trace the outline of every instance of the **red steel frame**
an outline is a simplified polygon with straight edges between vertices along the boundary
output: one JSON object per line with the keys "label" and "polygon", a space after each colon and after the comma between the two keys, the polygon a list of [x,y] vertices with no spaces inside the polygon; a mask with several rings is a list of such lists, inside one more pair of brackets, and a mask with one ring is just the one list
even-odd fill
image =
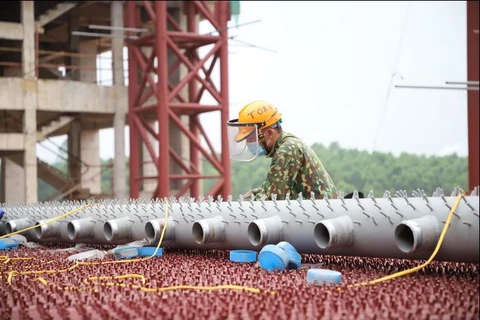
{"label": "red steel frame", "polygon": [[[230,15],[229,1],[182,1],[183,11],[187,22],[184,28],[168,13],[166,1],[128,1],[126,16],[127,27],[140,28],[140,9],[144,10],[154,27],[154,33],[127,42],[129,57],[129,101],[128,120],[130,132],[130,198],[139,198],[142,181],[149,179],[155,179],[158,185],[152,197],[157,198],[184,196],[189,190],[188,196],[196,198],[200,196],[201,189],[200,182],[204,179],[218,178],[218,182],[204,195],[221,196],[226,199],[231,193],[231,178],[226,125],[229,115],[228,66],[228,34],[227,25]],[[221,138],[221,154],[218,156],[199,119],[200,113],[220,111],[220,133],[214,138]],[[190,166],[185,165],[180,156],[170,146],[170,124],[177,126],[183,134],[187,136],[190,146]],[[158,175],[153,177],[142,176],[139,150],[142,145],[146,147],[157,169]],[[218,35],[202,35],[197,32],[196,22],[198,18],[206,19],[215,29]],[[199,153],[217,170],[218,175],[202,175]],[[169,83],[169,78],[182,63],[189,72],[176,84]],[[215,105],[206,105],[199,102],[205,92],[209,92],[215,99]],[[220,88],[212,81],[211,74],[215,65],[219,65]],[[171,182],[177,179],[185,182],[176,194],[171,194]],[[182,174],[174,174],[170,171],[172,160],[182,169]],[[211,46],[204,58],[199,58],[198,47]],[[158,156],[148,138],[149,133],[158,141]],[[158,121],[158,132],[146,123],[146,118]],[[185,126],[180,120],[179,115],[189,115],[189,127]],[[188,99],[182,98],[180,92],[188,83]],[[146,56],[141,50],[146,47],[152,48],[152,55]],[[169,51],[174,53],[176,62],[169,65]],[[156,97],[156,104],[148,106],[147,101],[152,97]],[[208,149],[201,145],[201,136],[207,141]],[[157,83],[151,76],[152,72],[157,75]],[[157,62],[155,67],[154,61],[156,57]],[[208,65],[209,58],[213,58]]]}
{"label": "red steel frame", "polygon": [[[479,168],[479,146],[480,142],[479,123],[480,114],[479,109],[479,91],[470,90],[468,93],[468,130],[469,152],[469,158],[468,162],[469,166],[469,189],[472,191],[475,187],[480,185],[479,178],[480,173]],[[479,1],[467,1],[467,69],[467,81],[479,81],[479,8]]]}

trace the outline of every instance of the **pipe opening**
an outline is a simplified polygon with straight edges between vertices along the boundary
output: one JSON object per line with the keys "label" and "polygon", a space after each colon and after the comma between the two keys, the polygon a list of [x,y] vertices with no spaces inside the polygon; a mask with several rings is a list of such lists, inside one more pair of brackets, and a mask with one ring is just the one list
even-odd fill
{"label": "pipe opening", "polygon": [[40,222],[36,222],[35,225],[34,231],[37,238],[40,239],[41,239],[43,231],[42,228],[43,227],[38,225],[40,225]]}
{"label": "pipe opening", "polygon": [[71,222],[69,222],[67,226],[67,233],[68,237],[70,240],[74,240],[76,235],[75,228],[74,224]]}
{"label": "pipe opening", "polygon": [[202,226],[199,222],[195,222],[192,227],[192,234],[196,243],[201,244],[203,244],[205,240],[205,234]]}
{"label": "pipe opening", "polygon": [[113,229],[111,223],[107,221],[104,225],[103,229],[105,238],[107,241],[111,241],[113,237]]}
{"label": "pipe opening", "polygon": [[6,235],[7,234],[6,232],[5,223],[0,221],[0,236]]}
{"label": "pipe opening", "polygon": [[327,227],[322,223],[319,223],[315,226],[314,231],[314,239],[318,247],[322,249],[326,249],[330,246],[331,237],[330,233]]}
{"label": "pipe opening", "polygon": [[9,234],[15,231],[16,230],[12,230],[14,229],[14,225],[13,227],[10,222],[11,221],[7,222],[5,226],[6,234]]}
{"label": "pipe opening", "polygon": [[153,241],[156,239],[156,234],[155,229],[151,221],[148,221],[145,226],[145,235],[146,239],[152,242]]}
{"label": "pipe opening", "polygon": [[395,236],[397,244],[400,250],[407,253],[411,252],[414,249],[415,245],[415,241],[414,234],[412,230],[408,225],[404,224],[401,224],[396,227],[395,232]]}
{"label": "pipe opening", "polygon": [[251,222],[253,223],[250,223],[247,229],[248,238],[249,240],[252,245],[257,246],[263,242],[261,230],[256,222]]}

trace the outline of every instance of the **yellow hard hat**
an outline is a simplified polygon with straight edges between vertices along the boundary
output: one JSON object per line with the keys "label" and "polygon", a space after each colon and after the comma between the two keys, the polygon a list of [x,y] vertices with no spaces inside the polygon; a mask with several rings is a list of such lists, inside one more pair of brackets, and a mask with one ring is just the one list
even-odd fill
{"label": "yellow hard hat", "polygon": [[254,131],[256,125],[259,130],[270,126],[281,120],[282,115],[273,105],[266,101],[261,100],[252,102],[244,106],[239,112],[239,119],[230,120],[229,124],[241,126],[235,138],[237,142],[242,140],[246,138],[250,133]]}

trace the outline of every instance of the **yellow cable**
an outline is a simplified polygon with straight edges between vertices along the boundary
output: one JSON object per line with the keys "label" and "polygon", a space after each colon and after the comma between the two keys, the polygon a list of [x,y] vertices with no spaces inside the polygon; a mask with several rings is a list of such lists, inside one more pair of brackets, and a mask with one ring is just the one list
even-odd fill
{"label": "yellow cable", "polygon": [[[206,286],[181,285],[165,287],[157,288],[148,288],[143,286],[135,285],[127,285],[123,283],[106,282],[101,285],[110,286],[117,286],[125,288],[128,287],[134,289],[138,289],[144,292],[162,292],[176,290],[220,290],[224,289],[235,290],[241,290],[248,291],[254,293],[260,293],[261,289],[236,285],[228,285]],[[84,290],[80,287],[68,286],[58,287],[59,289],[66,290]],[[42,277],[35,278],[44,285],[48,287],[48,282]],[[273,291],[263,290],[272,295],[276,295],[277,293]],[[114,277],[118,279],[121,277],[125,278],[133,276],[131,275],[126,275],[124,276]],[[135,275],[142,278],[142,283],[144,279],[142,275]],[[101,277],[107,279],[112,279],[112,277]],[[87,283],[86,278],[83,282]],[[90,277],[89,279],[96,278],[94,277]]]}
{"label": "yellow cable", "polygon": [[[440,249],[450,224],[452,218],[457,208],[464,193],[462,191],[457,197],[447,217],[446,221],[435,248],[432,254],[427,261],[415,267],[405,270],[397,272],[387,276],[382,277],[369,281],[360,283],[356,283],[352,284],[346,286],[346,288],[371,285],[390,280],[392,279],[410,274],[422,269],[432,262],[435,257]],[[341,288],[336,289],[341,291]]]}
{"label": "yellow cable", "polygon": [[143,285],[147,281],[143,275],[135,274],[125,274],[127,275],[115,276],[110,276],[90,277],[86,278],[82,281],[85,283],[88,283],[89,281],[96,280],[101,280],[118,279],[137,278],[141,279]]}

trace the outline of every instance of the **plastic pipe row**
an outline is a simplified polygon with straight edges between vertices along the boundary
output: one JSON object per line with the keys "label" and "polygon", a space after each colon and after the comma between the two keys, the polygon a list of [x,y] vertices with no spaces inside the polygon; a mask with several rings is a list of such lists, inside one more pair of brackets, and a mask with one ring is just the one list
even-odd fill
{"label": "plastic pipe row", "polygon": [[[281,241],[288,241],[301,253],[307,253],[413,259],[427,259],[437,243],[446,219],[455,200],[455,195],[445,196],[440,192],[429,198],[422,192],[408,198],[406,193],[398,193],[393,198],[387,191],[383,198],[368,197],[360,200],[356,195],[351,199],[305,199],[274,201],[214,200],[196,201],[189,199],[167,199],[160,201],[106,201],[95,203],[81,211],[65,218],[36,228],[23,234],[31,241],[113,244],[121,244],[142,239],[150,240],[154,244],[158,243],[165,222],[164,215],[167,206],[169,214],[166,232],[162,247],[221,249],[251,249],[259,251],[265,244],[275,244]],[[479,262],[479,198],[476,192],[462,197],[436,260],[466,262]],[[32,205],[4,205],[4,232],[9,233],[31,226],[38,225],[47,219],[63,214],[84,205],[78,202],[44,203]]]}

